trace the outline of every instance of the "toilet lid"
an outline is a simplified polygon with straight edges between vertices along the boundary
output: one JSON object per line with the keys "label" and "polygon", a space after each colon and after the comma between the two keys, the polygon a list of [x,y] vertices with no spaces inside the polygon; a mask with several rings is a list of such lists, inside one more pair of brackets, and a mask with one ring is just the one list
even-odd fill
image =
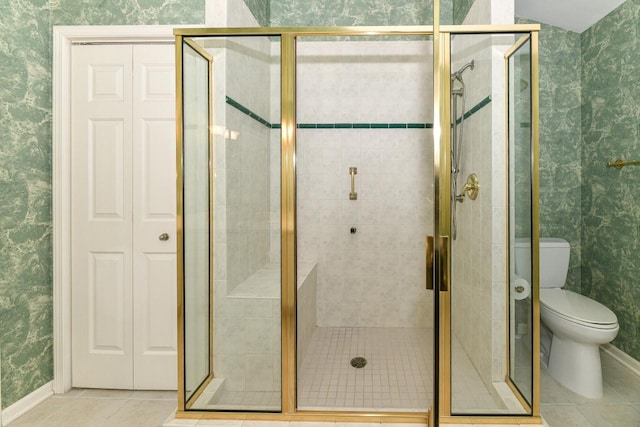
{"label": "toilet lid", "polygon": [[597,325],[613,325],[617,323],[617,317],[610,309],[596,301],[589,298],[571,291],[560,289],[540,289],[540,301],[546,308],[555,312],[561,316],[575,321],[579,323]]}

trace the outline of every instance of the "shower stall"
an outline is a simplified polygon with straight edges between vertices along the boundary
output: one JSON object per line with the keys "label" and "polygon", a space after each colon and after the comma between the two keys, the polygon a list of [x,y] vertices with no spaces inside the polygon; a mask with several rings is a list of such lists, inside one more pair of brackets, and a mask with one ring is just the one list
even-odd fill
{"label": "shower stall", "polygon": [[531,288],[516,294],[511,257],[516,237],[537,242],[537,26],[462,29],[425,27],[247,28],[176,30],[178,107],[179,303],[179,416],[273,419],[354,420],[361,419],[397,422],[492,419],[496,423],[539,421],[537,336],[536,251],[532,251],[533,277],[523,278]]}

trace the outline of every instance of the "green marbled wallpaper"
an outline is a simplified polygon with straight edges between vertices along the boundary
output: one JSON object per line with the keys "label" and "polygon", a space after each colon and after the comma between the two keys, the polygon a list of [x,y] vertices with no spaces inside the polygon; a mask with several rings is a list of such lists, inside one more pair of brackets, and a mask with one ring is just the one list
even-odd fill
{"label": "green marbled wallpaper", "polygon": [[[453,25],[455,17],[454,16],[454,11],[455,7],[454,4],[459,0],[440,0],[440,25]],[[433,24],[433,20],[431,17],[429,24]]]}
{"label": "green marbled wallpaper", "polygon": [[37,4],[49,4],[51,8],[51,21],[53,25],[142,25],[165,24],[200,24],[204,23],[205,0],[188,0],[184,1],[168,0],[60,0],[53,1],[33,0],[21,0],[20,3]]}
{"label": "green marbled wallpaper", "polygon": [[[530,58],[531,43],[526,43],[510,58],[509,63],[513,94],[509,93],[509,121],[510,131],[513,135],[513,144],[509,146],[513,153],[513,163],[509,165],[513,175],[514,189],[513,187],[514,222],[510,231],[516,239],[521,238],[531,238],[532,223],[531,158],[531,64]],[[525,277],[528,281],[531,277]]]}
{"label": "green marbled wallpaper", "polygon": [[430,0],[330,0],[325,1],[307,0],[270,0],[270,14],[271,26],[347,26],[370,25],[427,25],[433,23],[433,6]]}
{"label": "green marbled wallpaper", "polygon": [[52,131],[51,127],[52,53],[52,25],[125,24],[195,24],[204,22],[205,0],[174,1],[164,0],[17,0],[0,2],[0,85],[0,348],[2,352],[2,406],[7,407],[52,379],[53,372],[52,335],[52,242],[51,185],[52,162],[51,155]]}
{"label": "green marbled wallpaper", "polygon": [[270,1],[266,0],[243,0],[258,22],[260,26],[267,27],[270,25]]}
{"label": "green marbled wallpaper", "polygon": [[640,180],[640,167],[632,166],[619,170],[605,167],[605,163],[619,158],[630,160],[640,159],[640,0],[629,0],[598,23],[581,34],[582,58],[582,235],[583,248],[582,269],[582,293],[602,302],[616,313],[620,324],[620,330],[614,344],[637,360],[640,360],[640,194],[636,188]]}
{"label": "green marbled wallpaper", "polygon": [[465,19],[475,0],[454,0],[453,3],[453,22],[455,25],[459,25],[463,24],[464,20]]}
{"label": "green marbled wallpaper", "polygon": [[[581,180],[582,176],[581,163],[581,68],[580,35],[576,33],[542,23],[539,39],[539,108],[540,201],[540,231],[542,237],[560,237],[565,239],[571,244],[571,260],[566,288],[579,292],[581,281]],[[517,18],[516,23],[538,23],[522,18]]]}

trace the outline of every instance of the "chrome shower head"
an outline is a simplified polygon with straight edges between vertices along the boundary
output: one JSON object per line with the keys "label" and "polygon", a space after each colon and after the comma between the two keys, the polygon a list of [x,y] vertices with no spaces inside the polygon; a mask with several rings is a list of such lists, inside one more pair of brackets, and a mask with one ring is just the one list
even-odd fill
{"label": "chrome shower head", "polygon": [[462,75],[464,71],[468,68],[472,68],[470,69],[473,70],[475,66],[475,63],[473,59],[472,61],[468,63],[461,67],[458,71],[454,72],[451,76],[451,81],[457,80],[461,82],[462,82]]}

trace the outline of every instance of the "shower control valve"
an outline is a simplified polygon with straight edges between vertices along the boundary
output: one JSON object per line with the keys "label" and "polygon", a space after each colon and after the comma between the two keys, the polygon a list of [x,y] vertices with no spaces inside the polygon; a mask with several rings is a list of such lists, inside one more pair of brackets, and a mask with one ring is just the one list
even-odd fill
{"label": "shower control valve", "polygon": [[467,181],[463,187],[462,192],[471,200],[475,200],[478,196],[479,190],[480,188],[478,176],[474,172],[468,176]]}

